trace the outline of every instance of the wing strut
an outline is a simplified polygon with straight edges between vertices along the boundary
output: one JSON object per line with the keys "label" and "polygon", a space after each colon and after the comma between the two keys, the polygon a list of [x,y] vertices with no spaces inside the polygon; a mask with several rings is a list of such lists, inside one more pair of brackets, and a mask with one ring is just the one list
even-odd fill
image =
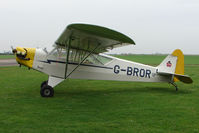
{"label": "wing strut", "polygon": [[[69,43],[67,47],[65,44],[65,49],[67,49],[67,54],[66,61],[65,72],[65,80],[67,76],[66,75],[67,74],[68,62],[70,49],[71,41],[72,40],[70,36],[69,41]],[[66,44],[67,44],[67,43],[66,42]]]}
{"label": "wing strut", "polygon": [[70,49],[71,37],[69,40],[69,44],[67,48],[68,48],[67,53],[66,63],[65,72],[65,79],[69,77],[82,63],[96,50],[100,45],[100,43],[91,51],[89,53],[86,57],[82,58],[84,59],[80,61],[82,62],[78,63],[78,64],[67,76],[67,69],[68,65],[69,53]]}

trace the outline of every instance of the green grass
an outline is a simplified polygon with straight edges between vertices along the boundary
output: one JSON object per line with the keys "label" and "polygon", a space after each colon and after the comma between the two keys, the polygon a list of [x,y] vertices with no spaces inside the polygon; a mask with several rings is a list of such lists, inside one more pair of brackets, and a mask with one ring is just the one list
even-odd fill
{"label": "green grass", "polygon": [[16,57],[13,55],[0,55],[0,59],[14,59]]}
{"label": "green grass", "polygon": [[[179,92],[175,91],[174,87],[168,84],[160,83],[149,83],[127,82],[107,81],[85,80],[68,80],[55,87],[55,96],[52,98],[42,98],[39,93],[41,81],[47,80],[48,76],[33,70],[29,70],[24,67],[0,67],[0,132],[18,132],[22,133],[41,132],[54,132],[91,133],[95,132],[108,133],[112,132],[117,133],[128,133],[137,132],[142,133],[149,132],[147,133],[165,132],[182,133],[199,132],[199,103],[198,105],[199,97],[199,77],[199,67],[196,65],[190,65],[185,67],[185,72],[193,78],[194,82],[193,84],[189,85],[181,83],[177,83],[179,87]],[[193,64],[194,62],[189,61]]]}

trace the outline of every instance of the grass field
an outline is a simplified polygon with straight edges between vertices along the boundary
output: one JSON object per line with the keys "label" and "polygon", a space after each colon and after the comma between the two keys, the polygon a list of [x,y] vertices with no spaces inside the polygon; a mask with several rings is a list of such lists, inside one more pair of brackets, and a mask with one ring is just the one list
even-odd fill
{"label": "grass field", "polygon": [[[146,133],[166,132],[177,133],[186,133],[199,132],[199,71],[199,65],[187,65],[190,64],[198,64],[199,55],[195,57],[195,59],[190,58],[190,60],[186,62],[185,72],[193,78],[194,82],[193,84],[189,85],[181,83],[177,83],[180,91],[176,92],[174,87],[168,84],[154,83],[123,82],[109,81],[81,80],[68,80],[55,87],[55,97],[51,98],[42,98],[39,93],[40,89],[40,83],[48,78],[46,77],[48,76],[33,70],[29,70],[24,67],[0,67],[0,133],[11,132],[29,133],[34,132],[54,132],[91,133],[95,132],[108,133],[112,132],[117,133]],[[130,60],[138,61],[147,64],[159,64],[164,57],[154,57],[156,56],[141,58],[136,56],[132,57],[126,57],[122,56],[121,58],[126,58]]]}
{"label": "grass field", "polygon": [[0,55],[0,59],[11,59],[16,57],[13,55]]}

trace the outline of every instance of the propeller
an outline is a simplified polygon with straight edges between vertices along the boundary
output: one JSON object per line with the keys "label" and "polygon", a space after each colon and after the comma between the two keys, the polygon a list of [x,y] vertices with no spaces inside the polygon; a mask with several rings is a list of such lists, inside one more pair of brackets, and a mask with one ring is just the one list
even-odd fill
{"label": "propeller", "polygon": [[15,53],[17,57],[23,60],[31,60],[28,58],[26,58],[27,53],[27,49],[26,48],[22,48],[25,50],[23,51],[18,51],[18,50],[13,48],[13,46],[11,46],[11,48],[14,55]]}
{"label": "propeller", "polygon": [[14,46],[11,46],[12,52],[13,54],[17,53],[17,50],[12,47]]}

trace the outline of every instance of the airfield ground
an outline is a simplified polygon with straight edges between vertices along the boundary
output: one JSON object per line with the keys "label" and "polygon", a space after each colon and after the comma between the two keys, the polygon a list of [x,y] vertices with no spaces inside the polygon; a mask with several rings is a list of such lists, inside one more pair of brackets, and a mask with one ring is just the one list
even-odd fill
{"label": "airfield ground", "polygon": [[0,59],[0,66],[17,66],[18,64],[16,61],[16,59]]}
{"label": "airfield ground", "polygon": [[[159,132],[186,133],[195,132],[199,132],[199,56],[185,56],[185,73],[193,77],[194,83],[190,85],[181,83],[177,83],[179,87],[179,92],[175,91],[174,87],[168,84],[154,83],[125,82],[107,81],[83,80],[68,80],[55,87],[55,96],[52,98],[42,98],[39,93],[40,89],[40,83],[48,78],[48,76],[33,70],[29,70],[24,67],[20,68],[15,66],[4,67],[0,67],[0,132],[18,132],[22,133],[41,132],[56,132],[91,133],[95,132],[108,133],[112,132],[116,133],[135,132],[144,133],[148,132],[152,133]],[[165,56],[145,56],[134,55],[130,56],[120,56],[118,57],[141,62],[147,64],[159,64]]]}
{"label": "airfield ground", "polygon": [[14,59],[16,57],[13,55],[0,55],[0,59]]}

